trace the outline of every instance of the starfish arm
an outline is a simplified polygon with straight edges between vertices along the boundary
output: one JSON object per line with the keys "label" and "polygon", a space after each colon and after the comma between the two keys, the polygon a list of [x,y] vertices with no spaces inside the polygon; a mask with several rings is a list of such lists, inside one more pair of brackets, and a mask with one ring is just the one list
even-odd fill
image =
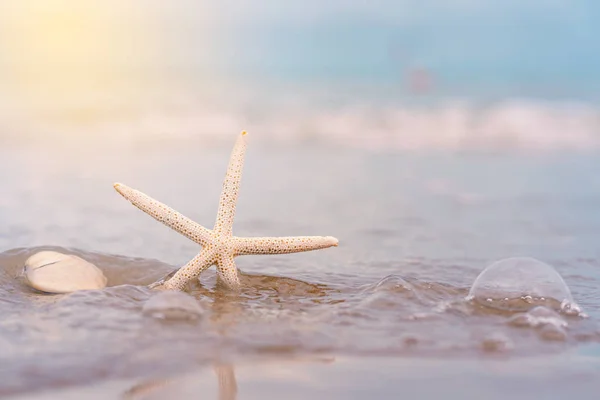
{"label": "starfish arm", "polygon": [[202,246],[206,246],[210,241],[211,235],[211,231],[181,214],[169,207],[155,200],[141,192],[116,182],[114,186],[117,191],[139,209],[150,215],[155,219]]}
{"label": "starfish arm", "polygon": [[217,234],[227,235],[231,235],[233,223],[238,196],[244,161],[246,146],[245,131],[240,134],[237,140],[232,151],[220,198],[218,211],[214,229]]}
{"label": "starfish arm", "polygon": [[202,272],[214,264],[216,260],[214,252],[208,249],[204,249],[195,257],[184,266],[181,268],[169,279],[163,285],[165,289],[176,290],[183,291],[188,282],[199,277]]}
{"label": "starfish arm", "polygon": [[283,254],[301,252],[322,249],[338,245],[338,240],[330,236],[325,237],[319,236],[305,236],[303,237],[270,237],[248,238],[235,238],[236,248],[236,255],[267,254]]}
{"label": "starfish arm", "polygon": [[218,275],[220,279],[225,285],[231,289],[236,290],[240,288],[241,286],[236,265],[235,264],[233,255],[223,255],[217,262],[217,269]]}

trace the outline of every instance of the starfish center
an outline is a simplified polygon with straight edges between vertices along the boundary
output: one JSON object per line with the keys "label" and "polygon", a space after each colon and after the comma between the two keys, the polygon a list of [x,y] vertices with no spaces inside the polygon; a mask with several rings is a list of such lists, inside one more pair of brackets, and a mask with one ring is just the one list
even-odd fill
{"label": "starfish center", "polygon": [[220,254],[228,254],[233,253],[234,249],[233,240],[231,240],[231,237],[219,235],[217,235],[214,240],[212,246],[215,251]]}

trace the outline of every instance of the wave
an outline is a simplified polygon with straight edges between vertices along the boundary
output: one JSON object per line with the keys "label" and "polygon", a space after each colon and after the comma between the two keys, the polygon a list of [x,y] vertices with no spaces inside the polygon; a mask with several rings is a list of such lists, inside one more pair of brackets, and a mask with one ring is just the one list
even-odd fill
{"label": "wave", "polygon": [[507,99],[483,104],[472,101],[448,100],[426,105],[400,104],[349,103],[332,106],[302,101],[280,105],[228,106],[218,102],[180,101],[176,105],[156,104],[135,107],[118,105],[110,106],[87,105],[83,107],[68,106],[28,113],[15,112],[4,106],[0,106],[0,140],[39,140],[65,137],[76,139],[126,144],[148,141],[216,141],[229,139],[231,133],[244,129],[257,133],[255,137],[275,143],[315,142],[376,151],[412,151],[431,150],[504,152],[517,151],[595,151],[600,149],[600,107],[592,103],[569,101],[552,101],[517,99]]}

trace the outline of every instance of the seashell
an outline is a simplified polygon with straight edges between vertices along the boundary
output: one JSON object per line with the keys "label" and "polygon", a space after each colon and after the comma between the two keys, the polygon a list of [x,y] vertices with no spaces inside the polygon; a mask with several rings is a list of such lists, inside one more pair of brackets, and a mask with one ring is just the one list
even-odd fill
{"label": "seashell", "polygon": [[28,285],[35,289],[49,293],[67,293],[82,290],[88,290],[101,289],[106,287],[107,279],[103,273],[99,268],[87,261],[74,255],[60,253],[52,251],[42,251],[33,255],[26,260],[23,272]]}

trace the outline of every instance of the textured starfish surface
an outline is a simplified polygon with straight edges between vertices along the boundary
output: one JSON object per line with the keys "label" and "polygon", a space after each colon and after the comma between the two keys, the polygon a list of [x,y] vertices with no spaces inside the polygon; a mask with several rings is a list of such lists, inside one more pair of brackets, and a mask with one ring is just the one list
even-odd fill
{"label": "textured starfish surface", "polygon": [[152,286],[165,289],[184,290],[188,282],[199,277],[200,273],[216,263],[219,278],[230,288],[237,290],[240,286],[238,272],[234,262],[234,257],[240,255],[265,254],[282,254],[308,251],[326,248],[338,245],[338,240],[332,236],[276,237],[266,237],[246,238],[233,236],[232,229],[244,161],[246,146],[246,132],[241,132],[232,151],[220,198],[216,221],[213,230],[204,227],[165,205],[136,190],[119,183],[114,184],[115,189],[135,206],[159,221],[202,246],[202,250],[193,259],[167,279]]}

